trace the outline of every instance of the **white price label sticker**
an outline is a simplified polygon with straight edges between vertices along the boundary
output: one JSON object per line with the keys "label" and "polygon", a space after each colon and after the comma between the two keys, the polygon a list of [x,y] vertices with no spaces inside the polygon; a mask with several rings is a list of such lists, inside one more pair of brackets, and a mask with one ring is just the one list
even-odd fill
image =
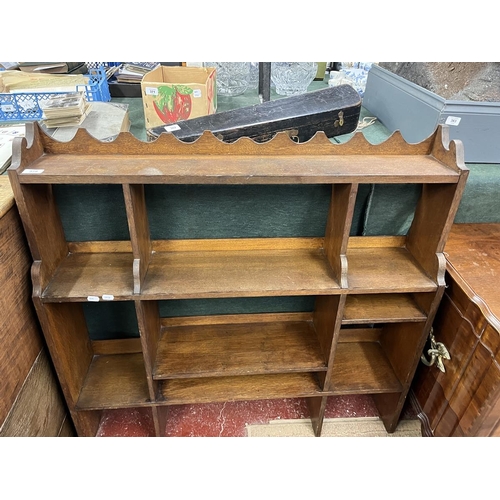
{"label": "white price label sticker", "polygon": [[194,98],[198,98],[202,97],[202,93],[201,89],[193,89],[193,96]]}
{"label": "white price label sticker", "polygon": [[21,173],[24,174],[40,174],[44,172],[44,169],[26,169]]}
{"label": "white price label sticker", "polygon": [[7,105],[1,105],[0,107],[3,112],[15,112],[16,110],[15,106],[10,104],[5,104]]}
{"label": "white price label sticker", "polygon": [[149,95],[158,96],[158,88],[154,87],[146,87],[145,90],[146,95]]}
{"label": "white price label sticker", "polygon": [[100,300],[98,296],[88,296],[87,299],[87,301],[92,302],[99,302],[99,300]]}
{"label": "white price label sticker", "polygon": [[171,125],[169,125],[164,127],[164,129],[168,132],[177,131],[175,130],[179,130],[182,128],[179,125],[175,124]]}
{"label": "white price label sticker", "polygon": [[461,118],[460,117],[448,116],[446,119],[445,124],[454,126],[458,126],[461,120]]}
{"label": "white price label sticker", "polygon": [[106,295],[102,295],[102,299],[107,301],[111,301],[114,300],[114,295],[108,294],[104,294]]}

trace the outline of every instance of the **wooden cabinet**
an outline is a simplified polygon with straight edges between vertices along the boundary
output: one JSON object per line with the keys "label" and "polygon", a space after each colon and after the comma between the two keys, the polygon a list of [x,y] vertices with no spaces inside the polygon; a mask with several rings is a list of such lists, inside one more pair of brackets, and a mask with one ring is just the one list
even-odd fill
{"label": "wooden cabinet", "polygon": [[[150,407],[157,434],[162,436],[170,405],[198,402],[301,397],[307,398],[315,434],[320,435],[327,397],[342,394],[372,394],[388,432],[394,431],[445,286],[445,261],[443,249],[467,179],[461,143],[447,140],[445,127],[420,144],[407,144],[398,133],[380,145],[370,145],[360,133],[346,144],[332,144],[322,133],[305,143],[294,143],[285,133],[259,145],[246,137],[228,145],[207,132],[194,143],[183,143],[166,133],[148,144],[122,132],[112,143],[101,143],[81,130],[71,142],[61,144],[40,132],[36,125],[27,129],[28,138],[15,143],[14,164],[9,173],[34,260],[32,271],[34,303],[78,433],[82,436],[95,435],[104,409],[131,407]],[[184,186],[252,186],[258,189],[287,185],[306,190],[315,184],[329,188],[329,204],[323,213],[324,237],[283,237],[274,235],[214,237],[174,239],[151,230],[152,211],[151,187],[169,184],[171,195]],[[359,186],[378,183],[420,185],[421,194],[408,235],[367,237],[349,235]],[[59,210],[57,191],[62,185],[87,186],[105,198],[119,188],[124,213],[114,212],[126,220],[129,238],[70,240]],[[267,300],[301,298],[311,305],[300,310],[277,309],[234,313],[221,307],[233,300]],[[131,312],[139,334],[126,335],[110,321],[105,323],[111,335],[99,339],[89,334],[89,323],[95,322],[99,309],[113,309],[119,324],[125,309]],[[216,304],[208,314],[172,315],[176,303],[187,300]],[[162,211],[167,224],[175,224],[175,210]],[[233,203],[253,203],[236,190]],[[199,218],[196,212],[188,222],[195,227]]]}
{"label": "wooden cabinet", "polygon": [[32,261],[17,208],[14,202],[14,197],[7,175],[0,175],[0,284],[2,292],[0,303],[1,318],[0,325],[0,437],[45,437],[70,436],[74,432],[56,375],[53,370],[31,298],[30,268]]}
{"label": "wooden cabinet", "polygon": [[500,302],[498,292],[498,281],[500,277],[500,224],[454,224],[446,248],[448,286],[437,313],[433,329],[436,341],[443,343],[449,351],[451,359],[444,361],[445,373],[433,366],[419,365],[412,389],[418,404],[427,434],[439,437],[456,436],[500,436]]}

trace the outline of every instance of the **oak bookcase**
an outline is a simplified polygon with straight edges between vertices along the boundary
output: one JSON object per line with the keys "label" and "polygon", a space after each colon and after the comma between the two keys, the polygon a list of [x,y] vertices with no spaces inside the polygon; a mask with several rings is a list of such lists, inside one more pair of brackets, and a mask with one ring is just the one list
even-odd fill
{"label": "oak bookcase", "polygon": [[[326,400],[331,395],[372,394],[387,431],[394,432],[445,286],[444,246],[457,210],[467,178],[461,142],[448,140],[447,128],[440,126],[432,136],[418,144],[407,144],[398,132],[379,145],[371,145],[360,133],[344,144],[333,144],[321,132],[306,143],[294,143],[285,132],[262,144],[246,138],[225,144],[206,131],[195,143],[184,143],[166,133],[153,142],[141,142],[129,133],[121,133],[113,142],[100,142],[81,130],[66,144],[50,138],[35,124],[27,126],[26,139],[16,140],[9,175],[34,262],[32,266],[33,300],[66,399],[79,436],[95,436],[104,410],[129,407],[150,407],[157,435],[163,435],[169,405],[237,400],[307,397],[314,434],[320,436]],[[331,196],[325,216],[325,237],[164,239],[151,237],[146,187],[152,184],[189,185],[331,185]],[[130,239],[125,240],[67,241],[54,190],[59,185],[117,185],[122,193]],[[421,184],[421,194],[407,235],[351,236],[350,232],[358,186],[376,184]],[[310,297],[314,305],[311,311],[274,312],[165,317],[159,304],[181,299],[253,298],[258,297]],[[87,302],[128,302],[133,308],[140,335],[135,338],[90,339],[84,307]]]}

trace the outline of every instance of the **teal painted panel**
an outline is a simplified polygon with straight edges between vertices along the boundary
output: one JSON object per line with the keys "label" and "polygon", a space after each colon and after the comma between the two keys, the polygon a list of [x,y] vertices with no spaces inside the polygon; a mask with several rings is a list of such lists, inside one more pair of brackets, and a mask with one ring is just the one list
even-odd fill
{"label": "teal painted panel", "polygon": [[392,184],[377,184],[371,186],[370,194],[368,200],[363,223],[363,235],[368,236],[385,236],[406,235],[410,227],[413,220],[417,204],[421,194],[422,186],[417,184],[404,184],[400,185]]}
{"label": "teal painted panel", "polygon": [[54,185],[53,189],[67,241],[79,241],[130,240],[122,185]]}
{"label": "teal painted panel", "polygon": [[299,296],[297,297],[271,297],[237,298],[204,299],[184,300],[179,300],[159,301],[160,317],[195,316],[202,315],[236,314],[255,313],[305,312],[310,312],[314,310],[315,296]]}
{"label": "teal painted panel", "polygon": [[[320,237],[324,236],[331,194],[331,185],[267,185],[259,186],[237,185],[147,185],[145,188],[151,239],[281,237]],[[130,240],[122,187],[118,185],[55,185],[54,189],[67,241],[79,241]],[[359,190],[351,234],[360,234],[369,189],[369,185],[362,185]]]}
{"label": "teal painted panel", "polygon": [[100,302],[99,303],[89,302],[83,303],[83,309],[89,333],[90,340],[103,340],[133,338],[139,337],[139,331],[134,301],[123,302]]}
{"label": "teal painted panel", "polygon": [[320,185],[291,186],[287,185],[255,186],[233,185],[147,185],[145,189],[152,239],[219,238],[282,237],[306,237],[324,236],[332,186]]}

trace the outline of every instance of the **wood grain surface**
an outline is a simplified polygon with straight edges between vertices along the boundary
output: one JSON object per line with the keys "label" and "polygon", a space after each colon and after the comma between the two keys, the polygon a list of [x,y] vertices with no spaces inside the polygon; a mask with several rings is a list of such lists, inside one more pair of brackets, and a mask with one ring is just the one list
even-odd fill
{"label": "wood grain surface", "polygon": [[482,307],[487,306],[484,312],[494,324],[496,318],[500,323],[500,295],[497,290],[500,278],[500,224],[485,224],[454,224],[449,239],[446,245],[445,250],[451,274],[460,275],[467,284],[483,302]]}
{"label": "wood grain surface", "polygon": [[[4,423],[0,428],[0,437],[59,437],[68,414],[65,402],[58,384],[46,349],[42,349],[25,381],[17,399]],[[62,433],[72,435],[70,427]]]}
{"label": "wood grain surface", "polygon": [[165,328],[158,346],[157,359],[153,376],[157,379],[165,378],[246,375],[272,373],[318,371],[326,371],[326,366],[312,322],[304,322],[290,321],[280,322],[276,321],[265,323],[231,324],[233,323],[202,326],[186,326]]}
{"label": "wood grain surface", "polygon": [[254,375],[243,377],[227,377],[180,379],[167,380],[163,381],[160,387],[160,395],[159,404],[182,404],[229,401],[305,397],[320,396],[324,394],[321,390],[313,373],[292,373],[288,374]]}
{"label": "wood grain surface", "polygon": [[0,281],[2,285],[2,293],[0,297],[0,309],[2,313],[0,320],[0,377],[2,381],[0,385],[0,423],[5,419],[20,390],[23,383],[43,346],[42,336],[31,298],[31,288],[30,271],[31,261],[17,211],[13,206],[0,220],[0,246],[2,257],[0,264]]}

